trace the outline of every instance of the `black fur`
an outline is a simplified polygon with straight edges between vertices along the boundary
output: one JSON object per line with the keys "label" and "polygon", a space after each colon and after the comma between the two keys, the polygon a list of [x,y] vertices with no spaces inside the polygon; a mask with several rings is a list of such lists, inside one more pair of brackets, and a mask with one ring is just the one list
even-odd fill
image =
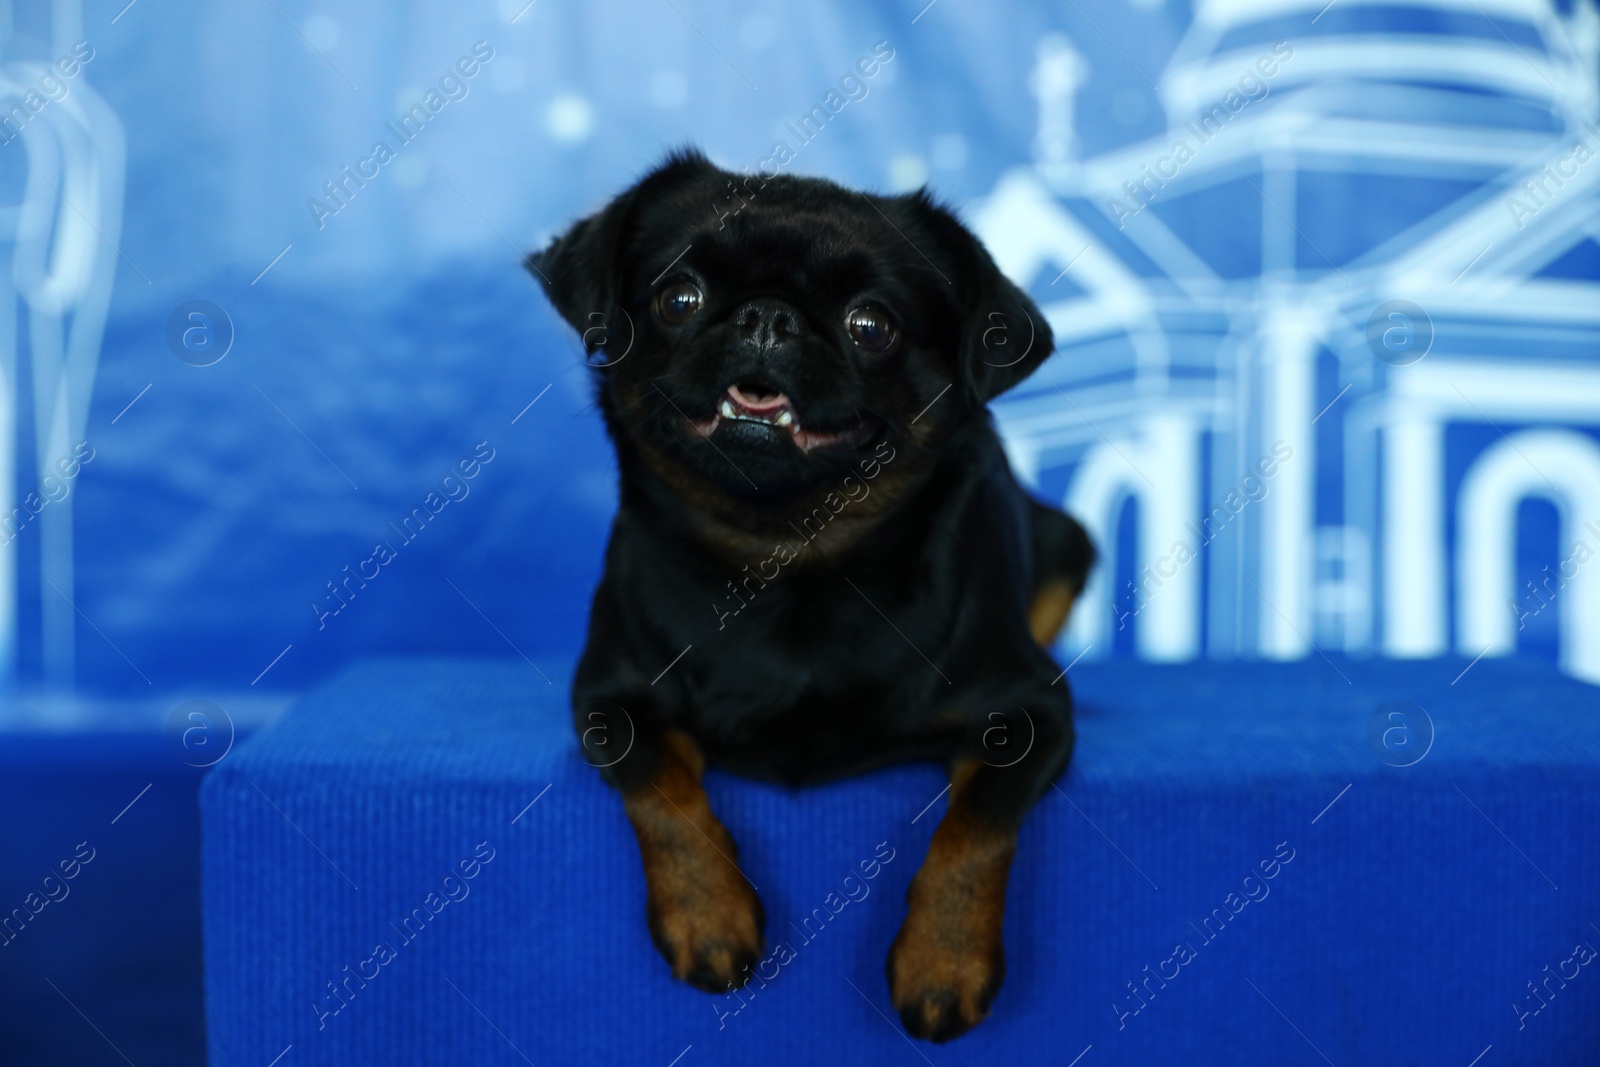
{"label": "black fur", "polygon": [[[1047,322],[956,217],[922,192],[897,198],[862,194],[816,178],[736,176],[683,151],[528,261],[557,310],[584,338],[620,467],[621,497],[573,691],[576,725],[588,759],[625,792],[651,781],[669,728],[689,733],[715,767],[790,783],[813,782],[903,760],[984,760],[970,790],[974,811],[1012,830],[1069,759],[1073,741],[1070,692],[1054,661],[1030,639],[1027,614],[1035,590],[1052,580],[1080,590],[1095,553],[1077,522],[1028,498],[1012,476],[984,404],[1034,371],[1053,348]],[[859,432],[859,439],[805,453],[782,431],[722,420],[708,440],[692,424],[710,421],[731,384],[786,394],[803,424],[821,433]],[[860,352],[844,328],[846,313],[869,298],[892,312],[902,334],[900,350],[886,357]],[[653,294],[684,278],[701,286],[706,303],[685,325],[670,327],[652,309]]]}

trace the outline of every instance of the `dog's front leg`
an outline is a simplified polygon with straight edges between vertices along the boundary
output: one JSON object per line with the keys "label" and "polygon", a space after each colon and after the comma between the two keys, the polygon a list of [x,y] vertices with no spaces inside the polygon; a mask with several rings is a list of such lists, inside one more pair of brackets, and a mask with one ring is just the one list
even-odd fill
{"label": "dog's front leg", "polygon": [[1013,765],[999,767],[974,756],[964,756],[952,766],[949,807],[935,832],[925,861],[909,888],[907,916],[889,954],[887,970],[892,1000],[909,1034],[938,1042],[953,1039],[983,1020],[1005,974],[1002,929],[1008,878],[1023,815],[1071,756],[1072,734],[1069,723],[1039,729],[1027,754]]}
{"label": "dog's front leg", "polygon": [[763,909],[756,892],[737,864],[737,849],[729,833],[713,813],[700,781],[705,761],[695,742],[684,732],[668,731],[654,738],[640,737],[622,766],[611,768],[639,844],[647,886],[647,917],[650,934],[677,978],[704,990],[720,993],[744,985],[762,951]]}

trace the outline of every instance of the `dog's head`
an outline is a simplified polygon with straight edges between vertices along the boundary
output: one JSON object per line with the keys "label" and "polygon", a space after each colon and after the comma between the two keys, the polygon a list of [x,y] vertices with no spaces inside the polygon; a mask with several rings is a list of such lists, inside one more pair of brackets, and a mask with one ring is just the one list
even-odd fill
{"label": "dog's head", "polygon": [[951,213],[920,193],[896,197],[869,196],[817,178],[743,176],[718,169],[697,153],[676,153],[637,184],[527,260],[560,314],[581,334],[591,363],[600,369],[602,397],[612,428],[654,465],[671,464],[735,496],[783,499],[834,483],[885,445],[925,460],[988,400],[1029,375],[1052,350],[1052,335],[1033,302],[1002,275],[978,240]]}

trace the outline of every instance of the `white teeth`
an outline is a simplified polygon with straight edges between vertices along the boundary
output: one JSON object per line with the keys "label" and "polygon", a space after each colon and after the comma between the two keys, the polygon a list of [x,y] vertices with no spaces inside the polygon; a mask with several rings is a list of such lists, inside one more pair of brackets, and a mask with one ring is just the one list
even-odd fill
{"label": "white teeth", "polygon": [[731,418],[736,416],[736,411],[730,399],[724,398],[721,403],[719,411],[720,415]]}
{"label": "white teeth", "polygon": [[792,411],[785,409],[779,413],[775,420],[776,425],[786,427],[791,426],[795,420]]}

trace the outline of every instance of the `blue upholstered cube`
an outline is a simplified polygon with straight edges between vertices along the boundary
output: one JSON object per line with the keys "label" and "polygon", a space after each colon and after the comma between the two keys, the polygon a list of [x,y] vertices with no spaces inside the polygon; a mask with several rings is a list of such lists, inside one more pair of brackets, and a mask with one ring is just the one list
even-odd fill
{"label": "blue upholstered cube", "polygon": [[203,786],[205,955],[210,1049],[213,1065],[594,1064],[663,1067],[729,1063],[1121,1064],[1594,1064],[1600,1060],[1600,690],[1518,661],[1392,663],[1312,660],[1301,664],[1083,665],[1073,669],[1080,740],[1069,772],[1028,817],[1009,892],[1006,983],[984,1025],[944,1047],[906,1039],[887,998],[883,967],[910,881],[944,806],[940,770],[916,765],[802,792],[708,774],[708,791],[766,905],[769,955],[746,990],[719,998],[673,982],[646,934],[641,864],[619,802],[577,754],[562,673],[516,661],[373,661],[353,667],[220,763]]}

